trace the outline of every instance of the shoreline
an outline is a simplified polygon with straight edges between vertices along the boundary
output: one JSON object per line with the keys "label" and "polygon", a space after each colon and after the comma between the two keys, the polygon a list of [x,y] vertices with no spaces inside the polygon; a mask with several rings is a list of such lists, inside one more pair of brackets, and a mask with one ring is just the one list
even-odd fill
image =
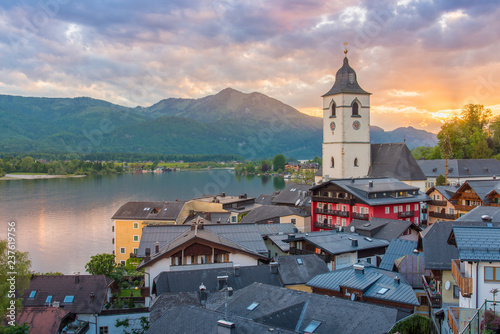
{"label": "shoreline", "polygon": [[50,175],[46,174],[42,175],[19,174],[18,174],[7,174],[3,177],[0,177],[0,180],[19,180],[40,179],[45,179],[64,178],[71,178],[86,177],[86,175]]}

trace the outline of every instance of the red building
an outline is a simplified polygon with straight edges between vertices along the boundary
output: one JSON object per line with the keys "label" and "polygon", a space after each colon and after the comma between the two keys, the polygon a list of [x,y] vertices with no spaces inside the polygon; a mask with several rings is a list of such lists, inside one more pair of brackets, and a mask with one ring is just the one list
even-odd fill
{"label": "red building", "polygon": [[348,226],[353,219],[369,221],[372,217],[381,218],[406,220],[420,225],[420,211],[421,203],[431,199],[424,193],[420,193],[419,188],[412,186],[393,178],[372,178],[352,179],[343,179],[331,180],[311,188],[312,195],[311,208],[311,231],[317,231],[337,228],[339,226]]}

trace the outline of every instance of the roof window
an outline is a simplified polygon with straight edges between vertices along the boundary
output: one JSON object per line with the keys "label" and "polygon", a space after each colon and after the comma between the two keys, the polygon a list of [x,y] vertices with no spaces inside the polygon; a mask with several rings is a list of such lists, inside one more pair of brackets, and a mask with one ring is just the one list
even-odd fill
{"label": "roof window", "polygon": [[299,265],[302,265],[303,263],[303,262],[301,258],[297,258],[296,260]]}
{"label": "roof window", "polygon": [[29,298],[34,298],[36,294],[36,290],[35,290],[31,291],[31,292],[29,296]]}
{"label": "roof window", "polygon": [[50,296],[47,296],[46,301],[44,302],[49,303],[52,301],[52,295],[48,295]]}
{"label": "roof window", "polygon": [[68,295],[67,297],[66,295],[63,302],[66,303],[72,303],[74,299],[74,296],[72,295]]}
{"label": "roof window", "polygon": [[378,292],[377,290],[377,294],[381,294],[382,295],[386,293],[389,289],[387,288],[381,288]]}
{"label": "roof window", "polygon": [[261,303],[255,302],[254,302],[248,306],[247,309],[248,310],[252,311]]}
{"label": "roof window", "polygon": [[321,322],[320,321],[312,320],[311,321],[304,330],[305,333],[313,333],[321,324]]}

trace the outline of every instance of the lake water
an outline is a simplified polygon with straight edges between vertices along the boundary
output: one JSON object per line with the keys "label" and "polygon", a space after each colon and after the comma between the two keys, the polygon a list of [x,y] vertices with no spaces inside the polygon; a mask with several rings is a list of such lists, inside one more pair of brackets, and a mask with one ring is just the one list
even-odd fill
{"label": "lake water", "polygon": [[279,177],[238,176],[229,170],[214,170],[210,171],[181,171],[166,173],[154,173],[95,176],[78,178],[20,180],[0,180],[0,239],[6,239],[8,223],[13,220],[16,224],[16,246],[18,250],[29,252],[32,263],[32,270],[39,272],[59,271],[65,274],[84,273],[84,266],[94,254],[112,252],[112,216],[120,206],[129,201],[160,201],[187,200],[205,194],[216,194],[224,192],[228,195],[237,195],[245,193],[252,197],[262,194],[270,194],[285,187],[285,181]]}

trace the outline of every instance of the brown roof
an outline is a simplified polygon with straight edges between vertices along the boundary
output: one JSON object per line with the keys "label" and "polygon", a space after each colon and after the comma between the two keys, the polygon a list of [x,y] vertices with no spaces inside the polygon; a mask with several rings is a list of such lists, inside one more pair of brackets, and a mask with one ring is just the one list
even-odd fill
{"label": "brown roof", "polygon": [[147,220],[176,220],[185,202],[180,201],[158,202],[129,202],[121,206],[111,219],[124,219]]}
{"label": "brown roof", "polygon": [[48,333],[46,334],[54,333],[58,333],[61,328],[61,322],[68,316],[70,312],[61,308],[57,307],[24,307],[19,315],[16,320],[19,325],[25,322],[29,325],[32,332],[41,333]]}

